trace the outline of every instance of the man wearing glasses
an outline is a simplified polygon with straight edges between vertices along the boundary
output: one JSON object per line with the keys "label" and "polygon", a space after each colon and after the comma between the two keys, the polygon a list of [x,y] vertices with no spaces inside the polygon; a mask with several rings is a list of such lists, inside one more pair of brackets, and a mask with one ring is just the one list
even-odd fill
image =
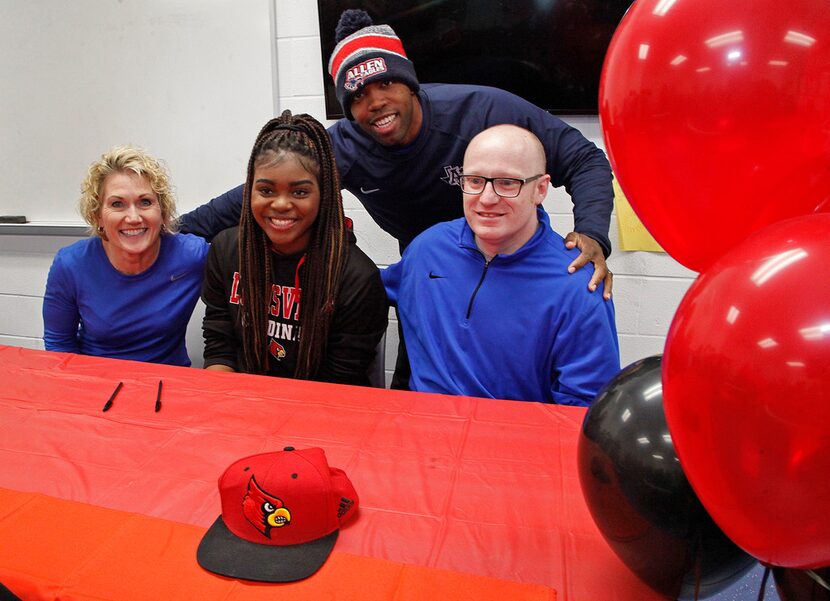
{"label": "man wearing glasses", "polygon": [[398,306],[412,369],[410,388],[418,391],[588,406],[603,385],[619,371],[619,355],[613,303],[587,291],[593,270],[590,265],[570,276],[566,268],[579,253],[565,248],[564,239],[551,229],[547,213],[541,208],[550,182],[543,145],[533,133],[514,125],[497,125],[473,137],[466,151],[460,183],[463,194],[464,218],[432,226],[409,245],[400,262],[381,272],[390,301]]}

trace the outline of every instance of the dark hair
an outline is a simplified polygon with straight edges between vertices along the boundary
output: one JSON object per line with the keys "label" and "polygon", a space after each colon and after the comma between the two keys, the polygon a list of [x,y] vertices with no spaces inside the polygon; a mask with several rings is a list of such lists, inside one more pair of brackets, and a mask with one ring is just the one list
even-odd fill
{"label": "dark hair", "polygon": [[344,267],[348,257],[348,242],[340,190],[340,180],[330,139],[324,127],[314,118],[305,114],[293,115],[287,110],[281,116],[268,122],[257,136],[249,161],[239,231],[239,266],[243,302],[240,306],[243,351],[247,372],[263,374],[268,372],[269,362],[266,341],[268,312],[271,300],[271,244],[269,238],[256,222],[251,211],[251,198],[255,168],[268,160],[278,160],[285,154],[293,155],[309,172],[317,176],[320,192],[320,205],[317,218],[311,229],[311,236],[304,259],[298,267],[302,304],[300,319],[300,340],[294,378],[311,379],[317,372],[325,352],[327,338]]}

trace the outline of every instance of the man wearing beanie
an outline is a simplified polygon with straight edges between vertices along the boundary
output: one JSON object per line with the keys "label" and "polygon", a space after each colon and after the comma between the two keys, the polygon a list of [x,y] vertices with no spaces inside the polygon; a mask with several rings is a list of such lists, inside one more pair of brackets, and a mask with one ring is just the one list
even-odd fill
{"label": "man wearing beanie", "polygon": [[[611,298],[612,282],[605,260],[611,249],[608,233],[613,202],[611,168],[603,152],[574,128],[540,108],[508,92],[490,87],[448,84],[419,84],[412,62],[407,57],[402,43],[389,25],[375,25],[363,10],[347,10],[342,14],[336,30],[337,45],[329,60],[329,71],[346,117],[329,128],[343,187],[356,196],[379,226],[398,240],[401,251],[420,233],[434,224],[463,217],[462,195],[459,185],[465,147],[476,134],[496,124],[512,124],[530,130],[542,141],[547,159],[547,170],[554,186],[565,186],[574,203],[574,231],[565,237],[567,248],[577,247],[582,253],[567,268],[573,272],[591,261],[596,269],[588,285],[591,292],[603,281],[604,297]],[[242,202],[242,185],[183,216],[181,230],[210,238],[223,229],[237,224]]]}

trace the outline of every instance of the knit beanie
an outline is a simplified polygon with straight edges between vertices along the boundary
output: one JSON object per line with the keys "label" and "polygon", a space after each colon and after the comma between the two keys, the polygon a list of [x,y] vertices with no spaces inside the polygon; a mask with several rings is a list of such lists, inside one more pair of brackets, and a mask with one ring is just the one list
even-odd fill
{"label": "knit beanie", "polygon": [[334,82],[336,94],[346,117],[353,120],[350,107],[354,93],[374,80],[392,79],[404,83],[414,92],[419,91],[419,85],[413,64],[407,57],[402,44],[392,28],[387,25],[374,25],[371,18],[365,11],[358,9],[349,9],[342,13],[335,32],[336,46],[330,58],[328,66],[329,72]]}

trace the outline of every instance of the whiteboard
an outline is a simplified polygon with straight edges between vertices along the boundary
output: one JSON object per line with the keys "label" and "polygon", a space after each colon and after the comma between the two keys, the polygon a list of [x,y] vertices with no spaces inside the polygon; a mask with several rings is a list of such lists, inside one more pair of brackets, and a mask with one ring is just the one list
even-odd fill
{"label": "whiteboard", "polygon": [[115,144],[139,145],[168,164],[181,214],[244,181],[249,152],[260,127],[275,113],[275,102],[272,0],[0,0],[0,214],[26,215],[30,221],[57,222],[81,222],[76,206],[81,182],[90,163]]}

